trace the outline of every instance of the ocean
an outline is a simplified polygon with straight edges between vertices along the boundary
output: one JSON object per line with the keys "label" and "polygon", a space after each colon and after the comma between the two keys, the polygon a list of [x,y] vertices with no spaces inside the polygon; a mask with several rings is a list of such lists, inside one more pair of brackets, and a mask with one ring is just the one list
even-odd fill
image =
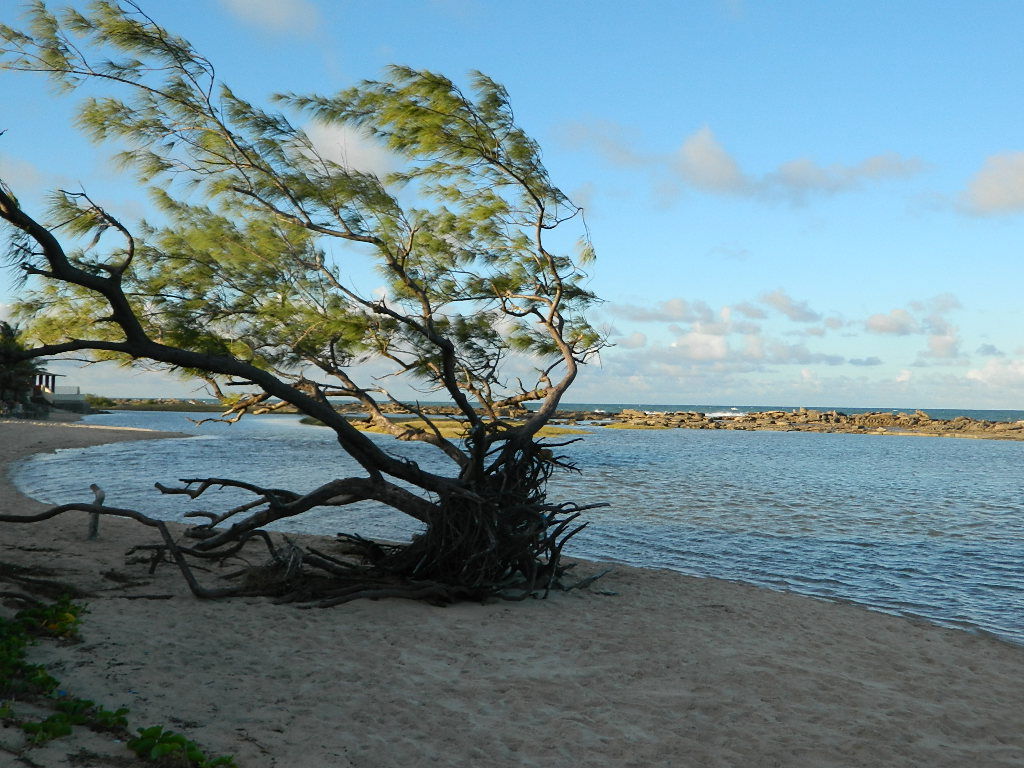
{"label": "ocean", "polygon": [[[589,526],[566,548],[569,555],[727,579],[834,600],[851,601],[883,612],[920,617],[945,626],[990,634],[1024,645],[1024,505],[1022,501],[1024,442],[817,433],[671,430],[613,430],[591,427],[572,445],[560,450],[576,462],[581,472],[554,477],[549,494],[554,501],[607,502],[612,506],[586,513]],[[196,432],[196,438],[112,444],[31,457],[15,466],[12,477],[23,492],[52,504],[91,499],[90,482],[102,485],[110,505],[134,507],[158,518],[180,520],[189,509],[224,508],[245,498],[225,491],[193,503],[184,496],[162,496],[151,487],[156,480],[170,485],[180,478],[223,476],[305,491],[327,479],[359,473],[354,463],[340,453],[330,431],[300,424],[296,415],[249,417],[234,425],[208,424],[196,428],[183,413],[122,411],[85,417],[86,423]],[[336,510],[317,511],[277,525],[288,530],[325,534],[348,532],[388,539],[408,538],[419,524],[387,508],[369,503]],[[733,406],[568,404],[567,410],[690,410],[723,414],[775,408]],[[389,449],[440,471],[446,462],[429,446],[372,435]],[[1024,411],[927,411],[935,418],[1024,419]],[[888,410],[837,408],[842,411]]]}

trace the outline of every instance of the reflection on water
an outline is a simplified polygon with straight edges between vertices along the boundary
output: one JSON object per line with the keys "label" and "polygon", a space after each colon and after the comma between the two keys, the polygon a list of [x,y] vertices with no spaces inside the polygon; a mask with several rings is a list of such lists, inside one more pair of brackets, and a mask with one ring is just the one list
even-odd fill
{"label": "reflection on water", "polygon": [[[722,431],[637,431],[596,429],[568,449],[583,472],[558,476],[550,485],[553,499],[610,503],[614,506],[588,513],[590,524],[571,548],[571,554],[738,580],[825,597],[847,599],[890,612],[921,615],[947,625],[978,627],[1024,644],[1024,515],[1019,468],[1024,454],[1023,443],[927,438]],[[87,485],[99,481],[111,504],[136,507],[154,516],[177,520],[192,508],[223,508],[245,497],[226,491],[191,503],[183,496],[162,496],[152,490],[152,482],[215,475],[308,491],[326,479],[359,473],[356,465],[339,451],[329,431],[300,425],[296,416],[267,416],[246,419],[233,426],[205,424],[194,439],[123,443],[33,457],[15,469],[15,480],[26,493],[53,503],[92,498]],[[282,528],[328,534],[344,530],[390,539],[412,536],[419,524],[380,505],[369,503],[309,514],[279,524]],[[182,414],[121,412],[88,418],[93,423],[193,431]],[[385,446],[430,468],[445,469],[446,460],[430,447],[371,436]]]}

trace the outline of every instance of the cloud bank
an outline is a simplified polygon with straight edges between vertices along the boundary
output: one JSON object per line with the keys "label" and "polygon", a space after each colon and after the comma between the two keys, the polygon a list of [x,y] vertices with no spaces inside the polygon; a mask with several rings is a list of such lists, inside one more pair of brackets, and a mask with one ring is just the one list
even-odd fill
{"label": "cloud bank", "polygon": [[332,161],[345,168],[382,177],[399,166],[399,160],[381,144],[358,129],[344,125],[330,125],[315,121],[304,126],[304,131],[320,155],[324,158]]}
{"label": "cloud bank", "polygon": [[222,6],[236,18],[248,25],[278,34],[297,34],[303,36],[311,36],[320,25],[320,17],[317,8],[307,0],[219,0]]}
{"label": "cloud bank", "polygon": [[967,212],[981,216],[1024,212],[1024,152],[1007,152],[988,157],[983,166],[970,181],[963,195],[962,203]]}
{"label": "cloud bank", "polygon": [[[704,126],[684,138],[678,149],[670,154],[643,153],[634,148],[634,140],[623,127],[606,121],[587,124],[575,123],[564,128],[563,137],[570,146],[592,149],[615,167],[642,168],[658,175],[668,174],[670,179],[689,188],[711,194],[803,203],[811,196],[828,196],[855,190],[867,184],[914,176],[924,170],[925,165],[920,159],[887,152],[871,156],[851,164],[822,164],[808,157],[801,157],[785,161],[766,173],[759,174],[746,170],[719,140],[709,126]],[[656,185],[664,187],[663,179]]]}

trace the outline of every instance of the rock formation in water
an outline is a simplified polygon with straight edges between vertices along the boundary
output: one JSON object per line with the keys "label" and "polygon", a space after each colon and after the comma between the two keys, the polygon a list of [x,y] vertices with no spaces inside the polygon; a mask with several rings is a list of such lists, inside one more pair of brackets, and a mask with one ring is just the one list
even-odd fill
{"label": "rock formation in water", "polygon": [[[910,413],[885,411],[849,414],[833,410],[825,411],[801,408],[793,411],[768,411],[739,414],[735,416],[711,416],[697,412],[658,412],[652,413],[629,409],[612,415],[610,425],[615,426],[642,428],[663,428],[752,430],[897,434],[913,434],[1001,439],[1024,439],[1024,421],[1004,422],[981,420],[961,416],[948,420],[934,419],[921,410]],[[573,414],[576,421],[587,414]]]}

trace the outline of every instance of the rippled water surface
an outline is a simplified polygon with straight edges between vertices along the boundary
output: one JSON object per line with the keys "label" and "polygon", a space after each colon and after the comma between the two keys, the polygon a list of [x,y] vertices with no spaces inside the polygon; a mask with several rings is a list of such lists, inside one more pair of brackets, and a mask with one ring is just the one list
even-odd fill
{"label": "rippled water surface", "polygon": [[[583,474],[558,476],[551,485],[553,499],[613,503],[610,508],[589,512],[590,527],[576,538],[570,554],[737,580],[819,596],[850,600],[889,612],[922,616],[946,625],[981,629],[1024,644],[1024,510],[1021,474],[1024,443],[926,437],[687,430],[641,431],[596,429],[568,448]],[[87,418],[92,423],[198,432],[194,439],[112,444],[33,457],[15,468],[15,481],[28,494],[52,503],[91,499],[88,484],[100,482],[111,505],[134,506],[158,517],[178,520],[186,510],[237,503],[241,497],[224,493],[197,502],[153,492],[152,482],[221,475],[300,491],[357,470],[339,451],[328,430],[304,426],[291,416],[254,417],[231,426],[208,424],[195,431],[183,414],[119,412]],[[313,513],[282,526],[309,532],[355,531],[368,536],[399,538],[414,534],[418,524],[379,505]],[[425,465],[443,467],[431,447],[373,437]]]}

